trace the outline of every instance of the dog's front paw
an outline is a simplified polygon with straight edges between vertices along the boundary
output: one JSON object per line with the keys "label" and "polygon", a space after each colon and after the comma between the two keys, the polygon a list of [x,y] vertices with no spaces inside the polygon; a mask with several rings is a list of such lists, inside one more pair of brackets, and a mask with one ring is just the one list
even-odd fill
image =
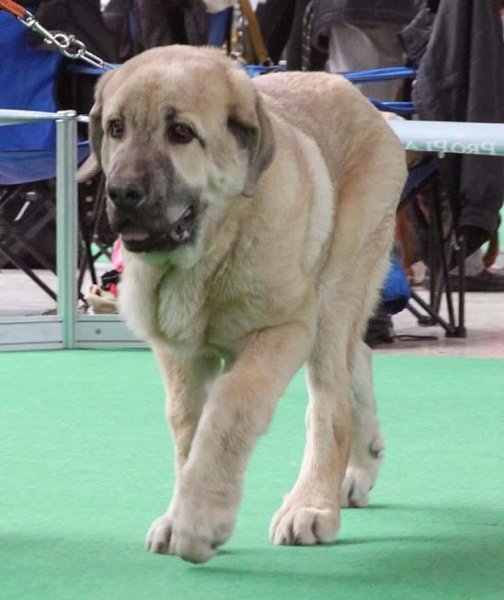
{"label": "dog's front paw", "polygon": [[184,494],[179,491],[176,495],[167,513],[154,521],[147,535],[147,549],[155,553],[178,555],[183,559],[195,563],[205,563],[216,554],[220,546],[228,540],[234,528],[236,511],[231,504],[223,502],[223,498],[214,499],[188,493]]}
{"label": "dog's front paw", "polygon": [[229,539],[234,528],[236,511],[226,501],[222,502],[223,499],[190,494],[181,494],[175,499],[172,507],[173,523],[173,528],[170,542],[169,553],[178,555],[183,559],[195,563],[203,563],[207,561],[218,551],[219,547]]}
{"label": "dog's front paw", "polygon": [[295,502],[287,497],[283,505],[273,518],[270,529],[270,539],[277,545],[311,545],[330,542],[334,540],[339,529],[340,519],[340,511],[337,505],[327,503],[327,506],[312,506],[310,502]]}
{"label": "dog's front paw", "polygon": [[378,436],[369,446],[366,453],[363,452],[358,455],[351,455],[342,487],[341,496],[341,507],[362,508],[367,506],[369,501],[369,493],[376,481],[383,458],[384,449],[382,440]]}
{"label": "dog's front paw", "polygon": [[155,520],[148,531],[146,543],[148,551],[161,554],[179,555],[182,559],[195,563],[205,563],[218,551],[220,545],[228,539],[232,530],[231,526],[228,536],[221,532],[227,528],[221,526],[218,533],[211,528],[203,525],[201,521],[197,523],[192,521],[186,522],[180,517],[174,524],[171,515],[166,514]]}

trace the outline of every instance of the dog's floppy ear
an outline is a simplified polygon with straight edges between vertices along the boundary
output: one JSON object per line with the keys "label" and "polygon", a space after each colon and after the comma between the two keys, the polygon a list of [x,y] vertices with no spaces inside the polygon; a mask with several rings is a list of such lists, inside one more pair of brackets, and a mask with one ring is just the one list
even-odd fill
{"label": "dog's floppy ear", "polygon": [[271,123],[259,95],[252,85],[247,74],[238,70],[231,75],[231,81],[234,86],[236,103],[230,108],[229,117],[231,126],[241,128],[243,135],[244,142],[249,152],[249,163],[243,191],[243,196],[252,197],[256,190],[259,178],[272,162],[275,152],[275,140]]}
{"label": "dog's floppy ear", "polygon": [[103,90],[106,84],[110,80],[115,71],[110,71],[100,78],[96,87],[94,103],[89,115],[89,137],[92,153],[79,168],[77,172],[77,181],[80,183],[89,179],[101,171],[102,166],[101,161],[101,151],[103,132],[101,121],[103,106]]}
{"label": "dog's floppy ear", "polygon": [[256,190],[259,178],[264,171],[268,168],[272,161],[275,153],[275,140],[270,120],[263,107],[261,101],[258,96],[256,104],[256,111],[258,123],[258,127],[253,132],[252,138],[254,139],[251,149],[251,159],[248,170],[243,193],[247,197],[252,197]]}

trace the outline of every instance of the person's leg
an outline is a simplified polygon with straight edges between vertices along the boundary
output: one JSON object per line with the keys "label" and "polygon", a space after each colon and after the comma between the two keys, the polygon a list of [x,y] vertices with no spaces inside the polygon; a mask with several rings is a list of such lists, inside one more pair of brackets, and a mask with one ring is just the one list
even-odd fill
{"label": "person's leg", "polygon": [[269,56],[276,65],[282,57],[282,54],[287,44],[291,32],[295,8],[295,0],[268,0],[264,3],[259,3],[255,12],[256,16]]}
{"label": "person's leg", "polygon": [[233,13],[233,7],[215,13],[207,13],[206,17],[207,21],[207,45],[212,46],[221,47],[226,42]]}
{"label": "person's leg", "polygon": [[[340,73],[396,66],[402,66],[402,49],[397,34],[400,28],[397,24],[377,22],[356,24],[344,23],[338,23],[332,27],[330,35],[328,68],[331,73]],[[364,341],[373,347],[386,343],[393,343],[394,335],[392,319],[381,304],[370,319]],[[401,80],[384,82],[358,84],[359,89],[368,97],[385,101],[395,100],[402,84]]]}
{"label": "person's leg", "polygon": [[481,247],[468,257],[466,258],[465,263],[465,276],[474,276],[484,270],[483,253]]}
{"label": "person's leg", "polygon": [[176,41],[173,28],[173,23],[170,21],[168,12],[164,0],[135,0],[133,3],[133,12],[137,30],[137,36],[140,50],[145,50],[154,47],[172,44]]}
{"label": "person's leg", "polygon": [[[295,0],[295,9],[291,33],[287,47],[286,55],[287,59],[287,68],[290,70],[301,70],[303,67],[303,53],[304,51],[303,44],[308,42],[304,39],[305,34],[309,35],[309,31],[305,31],[305,19],[307,14],[307,10],[310,0]],[[328,55],[310,44],[308,51],[309,53],[309,71],[317,71],[324,70]]]}
{"label": "person's leg", "polygon": [[[466,291],[487,292],[504,292],[504,275],[494,270],[486,268],[483,259],[483,250],[480,248],[465,259],[465,283]],[[450,273],[454,276],[452,280],[452,288],[456,290],[458,287],[458,281],[457,277],[458,269],[455,269]]]}

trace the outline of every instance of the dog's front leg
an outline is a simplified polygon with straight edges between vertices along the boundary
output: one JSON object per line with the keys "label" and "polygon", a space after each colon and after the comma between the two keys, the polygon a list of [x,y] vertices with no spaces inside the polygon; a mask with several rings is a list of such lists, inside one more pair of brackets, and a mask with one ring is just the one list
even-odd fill
{"label": "dog's front leg", "polygon": [[[197,426],[212,383],[220,371],[220,357],[213,355],[206,355],[184,359],[155,348],[154,352],[164,381],[167,393],[166,404],[166,414],[167,420],[172,430],[175,445],[176,461],[176,488],[178,483],[180,471],[187,461]],[[148,551],[167,555],[169,551],[173,519],[172,503],[165,514],[154,521],[148,532],[146,543]]]}
{"label": "dog's front leg", "polygon": [[241,494],[244,474],[251,452],[259,436],[267,429],[277,402],[291,379],[302,364],[310,351],[312,335],[309,326],[292,324],[261,331],[247,339],[232,368],[215,381],[203,410],[191,447],[187,461],[181,469],[171,508],[172,528],[169,552],[193,562],[206,562],[230,536],[233,531]]}

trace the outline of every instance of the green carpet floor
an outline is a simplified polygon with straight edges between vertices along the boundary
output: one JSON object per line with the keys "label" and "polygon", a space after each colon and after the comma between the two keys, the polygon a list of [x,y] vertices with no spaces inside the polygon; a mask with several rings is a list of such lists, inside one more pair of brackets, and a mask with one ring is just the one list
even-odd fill
{"label": "green carpet floor", "polygon": [[333,545],[308,548],[273,547],[267,539],[269,520],[295,479],[302,453],[305,398],[303,377],[299,374],[280,403],[273,425],[256,450],[247,477],[246,490],[235,535],[215,559],[197,568],[177,558],[148,554],[142,544],[150,521],[165,510],[172,485],[172,446],[163,421],[163,390],[152,355],[146,351],[74,351],[0,354],[0,599],[5,600],[227,600],[368,599],[399,600],[504,599],[504,361],[384,356],[375,357],[375,379],[388,455],[368,510],[344,510],[339,540]]}

